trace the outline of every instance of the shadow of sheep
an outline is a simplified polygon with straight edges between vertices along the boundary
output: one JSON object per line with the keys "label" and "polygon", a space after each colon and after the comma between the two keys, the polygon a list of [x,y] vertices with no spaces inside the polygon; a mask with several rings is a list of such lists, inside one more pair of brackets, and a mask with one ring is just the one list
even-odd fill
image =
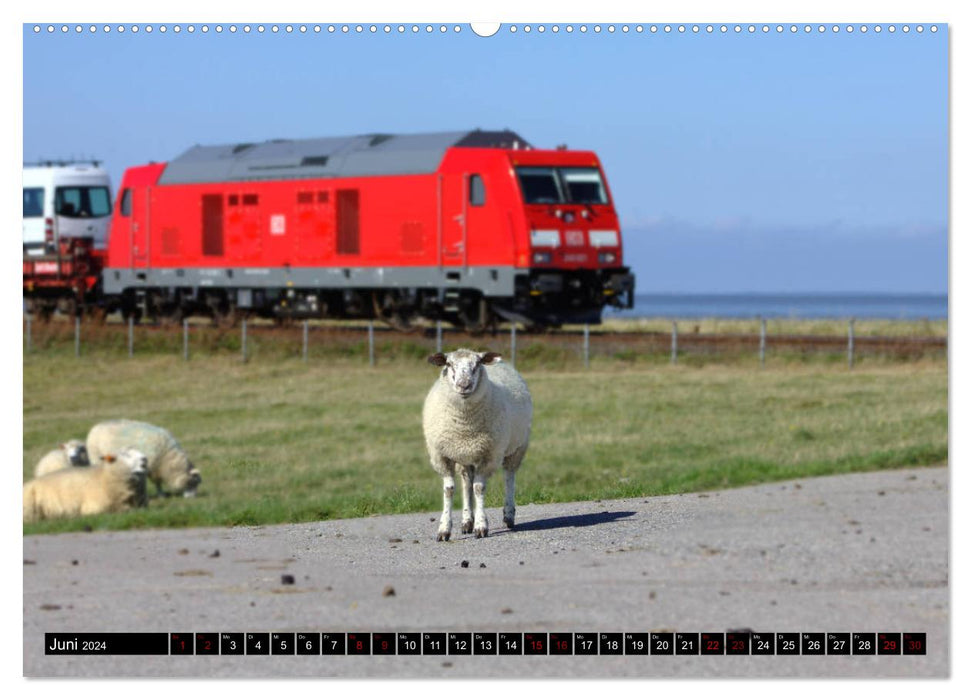
{"label": "shadow of sheep", "polygon": [[502,534],[506,532],[516,532],[540,530],[547,530],[574,527],[584,527],[604,524],[635,515],[635,511],[620,511],[614,512],[604,511],[599,513],[555,517],[525,522],[516,525],[513,531],[506,530],[495,534]]}

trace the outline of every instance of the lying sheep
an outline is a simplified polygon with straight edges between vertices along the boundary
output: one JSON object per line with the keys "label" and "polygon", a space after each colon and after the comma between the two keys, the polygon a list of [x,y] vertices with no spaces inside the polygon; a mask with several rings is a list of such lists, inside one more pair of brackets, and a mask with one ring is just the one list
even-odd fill
{"label": "lying sheep", "polygon": [[62,444],[56,449],[46,454],[36,465],[34,471],[35,478],[45,475],[58,470],[73,466],[90,466],[89,456],[84,441],[74,439]]}
{"label": "lying sheep", "polygon": [[[491,352],[480,353],[466,349],[459,349],[447,354],[437,353],[428,357],[428,362],[442,368],[440,376],[427,395],[423,411],[424,434],[432,466],[443,478],[443,510],[437,533],[438,542],[451,537],[451,511],[454,486],[454,473],[457,467],[461,478],[463,507],[462,533],[474,532],[477,538],[488,536],[488,523],[484,508],[486,480],[502,466],[505,471],[505,502],[503,512],[504,523],[511,529],[515,523],[515,476],[528,447],[532,415],[532,403],[527,385],[516,370],[502,362],[499,354]],[[474,497],[474,518],[469,506]]]}
{"label": "lying sheep", "polygon": [[193,497],[202,478],[178,443],[169,432],[162,428],[148,423],[123,419],[103,422],[93,426],[87,437],[87,449],[92,462],[107,454],[112,454],[126,447],[133,447],[143,452],[148,458],[148,477],[155,485],[158,493],[163,495],[167,492],[182,493],[187,497]]}
{"label": "lying sheep", "polygon": [[124,511],[143,503],[146,484],[147,457],[137,449],[125,449],[116,456],[106,454],[98,465],[87,467],[68,467],[34,479],[23,485],[23,519],[25,523],[46,519]]}

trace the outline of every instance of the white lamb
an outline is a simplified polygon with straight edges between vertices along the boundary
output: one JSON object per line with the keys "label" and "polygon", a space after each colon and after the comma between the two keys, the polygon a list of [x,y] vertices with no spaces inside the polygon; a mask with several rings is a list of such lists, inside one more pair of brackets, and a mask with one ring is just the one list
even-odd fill
{"label": "white lamb", "polygon": [[199,472],[193,465],[179,444],[167,430],[148,423],[123,419],[103,422],[93,426],[87,437],[87,449],[92,462],[107,454],[113,454],[127,447],[133,447],[144,453],[148,460],[148,477],[154,483],[159,494],[171,493],[182,493],[187,497],[194,496],[201,479]]}
{"label": "white lamb", "polygon": [[68,467],[31,480],[23,486],[23,522],[32,522],[45,519],[125,511],[144,503],[144,497],[147,459],[144,454],[134,449],[121,450],[118,456],[108,455],[96,466],[82,467]]}
{"label": "white lamb", "polygon": [[[532,401],[527,385],[515,369],[502,362],[499,354],[491,352],[480,353],[466,349],[459,349],[447,354],[437,353],[428,357],[429,363],[442,367],[441,374],[427,395],[423,411],[424,434],[432,466],[443,478],[443,509],[437,533],[438,541],[449,540],[451,533],[451,511],[456,467],[463,482],[462,494],[463,506],[462,533],[474,532],[477,538],[488,536],[488,523],[484,508],[486,480],[501,467],[505,470],[505,502],[503,512],[504,523],[511,529],[515,523],[515,475],[528,448],[532,415]],[[469,506],[474,497],[474,518]]]}
{"label": "white lamb", "polygon": [[79,467],[91,465],[84,441],[74,439],[62,444],[56,449],[44,455],[35,467],[34,472],[35,479],[55,471],[73,466]]}

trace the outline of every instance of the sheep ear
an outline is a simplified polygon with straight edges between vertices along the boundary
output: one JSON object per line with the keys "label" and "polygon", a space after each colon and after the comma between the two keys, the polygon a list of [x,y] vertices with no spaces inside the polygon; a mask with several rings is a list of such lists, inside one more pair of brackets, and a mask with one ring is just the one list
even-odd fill
{"label": "sheep ear", "polygon": [[439,352],[428,356],[427,360],[429,363],[440,367],[445,365],[447,361],[445,355]]}
{"label": "sheep ear", "polygon": [[501,359],[501,354],[493,352],[486,352],[481,355],[481,363],[487,365],[493,364]]}
{"label": "sheep ear", "polygon": [[113,455],[107,454],[103,456],[103,460],[107,463],[112,463],[116,461],[116,457]]}

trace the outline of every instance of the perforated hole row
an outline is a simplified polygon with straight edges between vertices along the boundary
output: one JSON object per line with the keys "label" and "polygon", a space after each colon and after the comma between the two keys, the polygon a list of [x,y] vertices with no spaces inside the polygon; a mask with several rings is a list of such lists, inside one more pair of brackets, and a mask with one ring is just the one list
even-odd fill
{"label": "perforated hole row", "polygon": [[[498,28],[480,28],[473,26],[471,31],[482,36],[489,36],[503,30],[512,34],[521,33],[610,34],[621,33],[738,34],[800,33],[806,34],[870,32],[909,33],[938,32],[938,25],[809,25],[783,24],[685,25],[627,25],[585,25],[520,25],[513,24]],[[211,33],[276,34],[448,34],[465,31],[461,25],[403,24],[394,25],[360,24],[316,25],[251,25],[247,24],[211,25],[113,25],[49,24],[33,26],[33,33],[76,33],[133,34],[142,33],[207,34]]]}

